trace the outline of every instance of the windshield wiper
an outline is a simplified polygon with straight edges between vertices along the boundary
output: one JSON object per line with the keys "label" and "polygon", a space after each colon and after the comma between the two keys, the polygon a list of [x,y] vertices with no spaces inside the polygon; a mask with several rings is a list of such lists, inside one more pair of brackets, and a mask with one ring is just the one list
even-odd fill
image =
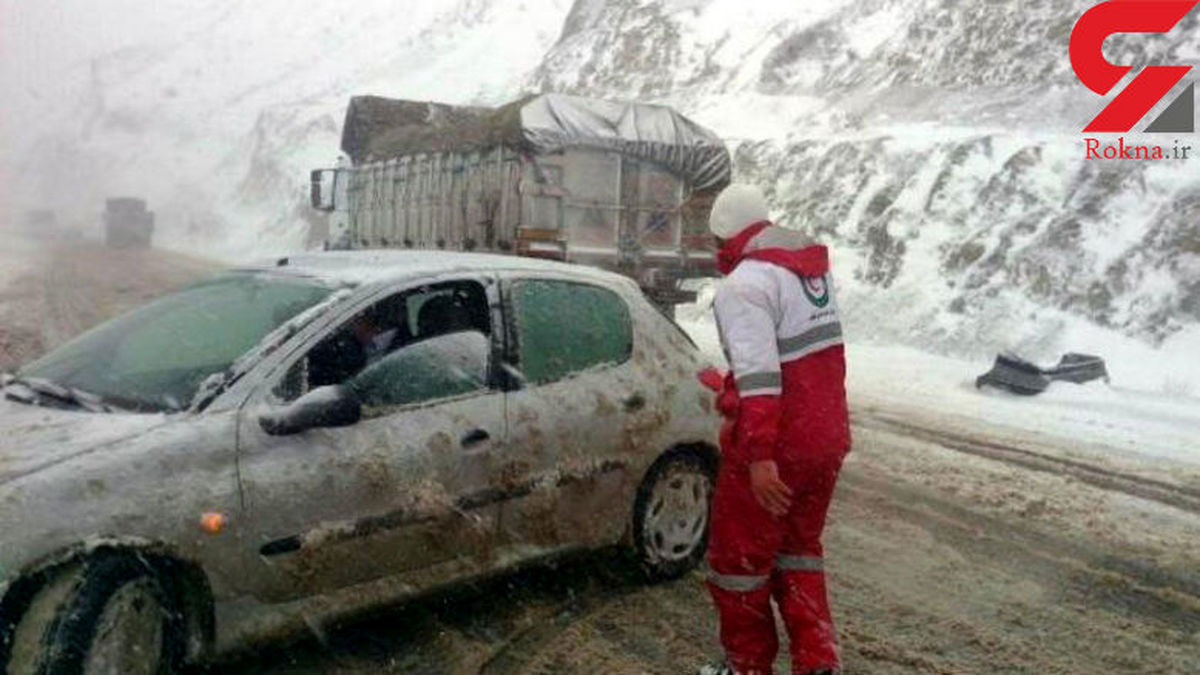
{"label": "windshield wiper", "polygon": [[[6,388],[15,385],[23,387],[35,393],[55,400],[82,408],[90,412],[108,413],[112,410],[101,397],[79,389],[63,386],[42,378],[30,378],[11,375],[6,375],[3,380],[3,384]],[[27,403],[34,403],[34,400],[7,392],[6,395],[11,399]]]}

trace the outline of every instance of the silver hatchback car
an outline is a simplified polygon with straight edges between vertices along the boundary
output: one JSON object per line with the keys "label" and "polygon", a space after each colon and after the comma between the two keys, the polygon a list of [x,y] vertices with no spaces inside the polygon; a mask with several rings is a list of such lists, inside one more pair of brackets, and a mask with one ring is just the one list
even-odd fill
{"label": "silver hatchback car", "polygon": [[696,347],[624,277],[576,266],[503,256],[391,251],[305,254],[229,272],[156,301],[89,332],[6,378],[0,408],[0,664],[11,673],[156,673],[337,616],[564,552],[627,543],[649,578],[675,578],[696,566],[706,547],[709,498],[718,457],[713,396],[694,376],[705,365]]}

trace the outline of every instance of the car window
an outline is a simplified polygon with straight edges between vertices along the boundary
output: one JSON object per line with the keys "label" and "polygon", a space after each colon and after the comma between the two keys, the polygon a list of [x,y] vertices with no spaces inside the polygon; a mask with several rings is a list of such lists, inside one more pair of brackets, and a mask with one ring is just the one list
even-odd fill
{"label": "car window", "polygon": [[614,292],[588,284],[550,280],[523,280],[515,283],[512,290],[518,347],[518,368],[526,381],[532,384],[550,383],[597,365],[622,363],[630,357],[632,350],[632,331],[630,315],[625,302]]}
{"label": "car window", "polygon": [[322,386],[351,383],[355,378],[404,348],[440,336],[469,331],[486,337],[492,335],[485,291],[480,283],[469,281],[454,281],[424,286],[391,296],[356,314],[314,347],[289,370],[275,393],[285,401],[293,400],[306,392]]}
{"label": "car window", "polygon": [[258,273],[234,272],[178,291],[99,327],[23,369],[22,376],[42,378],[87,391],[135,409],[158,410],[180,410],[188,405],[204,378],[223,371],[277,327],[328,297],[334,288],[311,280]]}
{"label": "car window", "polygon": [[475,331],[464,331],[433,337],[397,350],[366,369],[352,380],[350,384],[366,408],[413,404],[466,394],[487,388],[490,342],[485,334]]}

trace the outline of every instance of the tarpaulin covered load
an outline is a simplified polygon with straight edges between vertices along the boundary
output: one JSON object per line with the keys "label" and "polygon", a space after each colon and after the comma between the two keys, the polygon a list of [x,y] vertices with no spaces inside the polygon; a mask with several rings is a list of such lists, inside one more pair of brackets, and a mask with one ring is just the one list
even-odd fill
{"label": "tarpaulin covered load", "polygon": [[576,146],[605,149],[659,163],[686,180],[695,191],[725,186],[731,179],[731,158],[723,142],[714,133],[666,106],[597,100],[557,94],[547,94],[528,98],[494,109],[360,96],[351,99],[343,129],[342,149],[355,164],[417,153],[482,150],[502,145],[521,152],[548,154]]}

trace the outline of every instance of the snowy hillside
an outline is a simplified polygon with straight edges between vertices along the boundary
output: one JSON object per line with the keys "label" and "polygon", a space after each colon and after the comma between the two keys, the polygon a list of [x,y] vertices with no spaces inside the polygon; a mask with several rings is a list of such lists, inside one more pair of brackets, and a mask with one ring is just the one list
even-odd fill
{"label": "snowy hillside", "polygon": [[[322,223],[305,206],[307,169],[334,161],[344,106],[351,94],[369,93],[455,102],[497,103],[529,90],[668,102],[718,131],[735,148],[739,175],[764,185],[784,225],[812,230],[834,246],[852,338],[909,344],[975,358],[1009,347],[1048,361],[1066,349],[1118,351],[1164,348],[1159,354],[1193,353],[1200,339],[1200,162],[1086,162],[1081,129],[1103,102],[1076,82],[1066,54],[1071,26],[1093,0],[996,3],[934,0],[846,0],[744,3],[734,0],[439,0],[408,2],[310,3],[302,8],[281,0],[222,3],[200,10],[186,0],[114,0],[111,11],[146,14],[136,32],[122,19],[122,48],[97,52],[106,23],[66,11],[66,0],[49,0],[21,9],[23,44],[5,41],[4,78],[17,84],[19,103],[5,121],[6,168],[21,177],[23,204],[52,203],[93,224],[103,195],[122,192],[146,195],[160,215],[167,244],[239,259],[305,246]],[[1116,36],[1105,45],[1110,61],[1133,64],[1200,61],[1200,11],[1168,36]],[[54,39],[75,44],[95,59],[56,57]]]}
{"label": "snowy hillside", "polygon": [[[747,8],[733,0],[636,2],[578,2],[562,39],[532,78],[536,87],[599,95],[656,98],[674,103],[736,143],[739,174],[766,186],[783,223],[818,233],[837,248],[842,284],[860,336],[912,342],[975,356],[1009,346],[1045,358],[1098,325],[1155,344],[1197,339],[1193,328],[1200,318],[1200,161],[1142,162],[1086,162],[1081,129],[1103,103],[1074,79],[1066,52],[1071,27],[1092,2],[1075,0],[1036,3],[942,2],[938,0],[876,0],[818,3],[766,3]],[[1200,57],[1200,14],[1192,14],[1179,29],[1165,36],[1116,36],[1105,47],[1115,63],[1194,62]],[[1170,146],[1175,137],[1145,140]]]}

